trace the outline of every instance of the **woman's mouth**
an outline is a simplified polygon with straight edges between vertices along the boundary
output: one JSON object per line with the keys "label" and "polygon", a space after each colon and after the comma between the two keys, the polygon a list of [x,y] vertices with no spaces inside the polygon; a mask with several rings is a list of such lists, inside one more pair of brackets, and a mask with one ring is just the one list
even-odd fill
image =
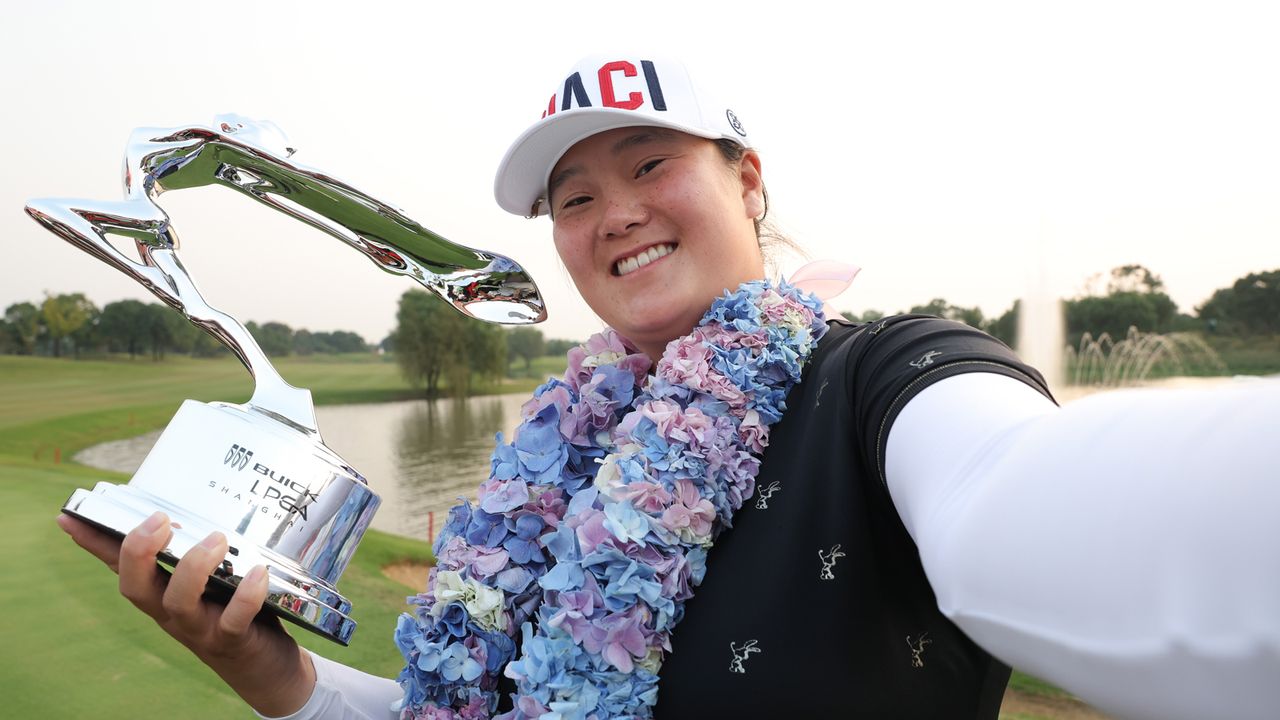
{"label": "woman's mouth", "polygon": [[676,248],[676,243],[663,243],[658,245],[654,245],[635,255],[618,260],[614,265],[613,272],[616,276],[625,276],[673,252]]}

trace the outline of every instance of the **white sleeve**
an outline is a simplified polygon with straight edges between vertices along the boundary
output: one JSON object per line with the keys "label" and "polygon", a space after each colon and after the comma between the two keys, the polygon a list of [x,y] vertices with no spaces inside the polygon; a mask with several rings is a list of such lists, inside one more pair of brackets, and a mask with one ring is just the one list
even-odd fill
{"label": "white sleeve", "polygon": [[941,380],[913,398],[896,418],[886,445],[886,477],[895,506],[916,543],[941,610],[977,643],[1010,665],[1059,684],[1102,710],[1128,719],[1275,718],[1280,712],[1280,381],[1237,382],[1211,390],[1138,390],[1101,393],[1057,408],[1025,384],[996,374],[972,373]]}
{"label": "white sleeve", "polygon": [[316,685],[307,703],[299,710],[283,718],[269,718],[259,714],[264,720],[394,720],[398,715],[397,709],[403,696],[401,688],[395,681],[371,675],[330,660],[308,651],[313,661],[316,674]]}

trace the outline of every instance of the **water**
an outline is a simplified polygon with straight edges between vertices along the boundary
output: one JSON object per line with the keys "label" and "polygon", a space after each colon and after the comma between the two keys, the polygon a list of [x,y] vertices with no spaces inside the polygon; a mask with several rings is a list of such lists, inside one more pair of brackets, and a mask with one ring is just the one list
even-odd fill
{"label": "water", "polygon": [[1191,333],[1176,333],[1164,334],[1144,333],[1131,326],[1125,339],[1116,343],[1106,332],[1096,339],[1086,332],[1082,337],[1078,348],[1066,347],[1065,365],[1072,370],[1068,375],[1073,385],[1080,386],[1123,387],[1143,382],[1150,377],[1198,375],[1225,375],[1228,369],[1216,352],[1200,337]]}
{"label": "water", "polygon": [[[383,501],[373,521],[373,528],[424,541],[437,532],[460,495],[474,500],[476,487],[487,478],[495,434],[501,430],[509,441],[519,418],[519,408],[528,398],[527,393],[469,398],[317,407],[317,418],[326,444],[363,474]],[[159,435],[158,431],[130,439],[98,445],[76,454],[75,462],[128,474],[135,472]]]}

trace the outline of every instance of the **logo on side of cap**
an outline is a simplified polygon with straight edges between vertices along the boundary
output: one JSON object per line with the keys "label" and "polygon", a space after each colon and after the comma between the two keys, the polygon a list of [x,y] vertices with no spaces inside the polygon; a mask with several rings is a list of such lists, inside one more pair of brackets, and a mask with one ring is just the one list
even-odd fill
{"label": "logo on side of cap", "polygon": [[[599,102],[601,107],[635,110],[645,105],[646,97],[652,111],[667,112],[666,101],[654,62],[647,60],[640,61],[640,68],[625,59],[603,63],[594,74],[588,73],[585,80],[581,71],[574,72],[565,79],[561,92],[552,95],[542,118],[576,108],[594,107],[593,98]],[[623,98],[618,97],[619,89],[615,83],[625,86],[626,94]],[[637,81],[627,81],[628,78],[637,78],[643,74],[643,84]]]}
{"label": "logo on side of cap", "polygon": [[742,137],[746,137],[747,134],[736,114],[729,108],[726,112],[726,117],[731,128]]}

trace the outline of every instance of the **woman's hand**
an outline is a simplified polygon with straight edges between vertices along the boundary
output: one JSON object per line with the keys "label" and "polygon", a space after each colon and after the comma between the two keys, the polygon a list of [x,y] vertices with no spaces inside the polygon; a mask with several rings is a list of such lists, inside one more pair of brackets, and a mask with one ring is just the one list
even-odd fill
{"label": "woman's hand", "polygon": [[120,541],[66,514],[58,515],[57,523],[73,540],[119,574],[120,593],[155,621],[166,632],[188,648],[260,714],[277,717],[294,713],[308,701],[316,680],[311,659],[284,630],[278,619],[265,613],[257,620],[268,591],[266,567],[258,566],[248,572],[226,606],[202,599],[208,576],[222,562],[227,551],[227,538],[217,531],[186,553],[169,578],[157,565],[156,556],[168,543],[173,531],[167,516],[158,511]]}

